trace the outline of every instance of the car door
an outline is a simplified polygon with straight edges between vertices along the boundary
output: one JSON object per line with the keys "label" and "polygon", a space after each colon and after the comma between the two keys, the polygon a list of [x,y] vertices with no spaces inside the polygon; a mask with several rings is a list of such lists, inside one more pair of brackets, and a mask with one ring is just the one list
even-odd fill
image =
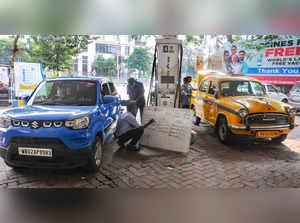
{"label": "car door", "polygon": [[114,96],[116,95],[116,89],[112,83],[108,82],[103,82],[102,85],[102,90],[104,97],[104,103],[107,108],[108,108],[109,112],[109,116],[113,118],[115,120],[117,117],[119,113],[119,100],[118,96]]}
{"label": "car door", "polygon": [[215,96],[217,92],[217,83],[215,80],[211,80],[209,85],[208,92],[206,97],[207,103],[205,104],[207,104],[205,108],[206,120],[210,122],[210,123],[214,123],[214,122],[216,115],[217,108],[216,105],[216,96]]}
{"label": "car door", "polygon": [[205,80],[200,84],[199,91],[198,89],[195,105],[195,111],[197,116],[204,119],[204,111],[205,101],[204,101],[206,96],[209,85],[209,80]]}

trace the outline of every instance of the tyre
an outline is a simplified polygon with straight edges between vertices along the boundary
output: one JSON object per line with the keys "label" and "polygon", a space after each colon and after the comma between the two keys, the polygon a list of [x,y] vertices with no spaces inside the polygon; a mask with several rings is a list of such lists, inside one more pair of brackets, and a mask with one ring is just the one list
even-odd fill
{"label": "tyre", "polygon": [[276,143],[280,143],[284,141],[287,137],[287,135],[282,135],[280,136],[273,139],[272,138],[272,142]]}
{"label": "tyre", "polygon": [[224,144],[230,144],[230,143],[232,139],[232,134],[229,128],[228,127],[227,121],[225,117],[220,117],[218,121],[217,128],[217,134],[220,141]]}
{"label": "tyre", "polygon": [[282,99],[282,102],[287,103],[288,103],[288,99],[284,98],[286,99]]}
{"label": "tyre", "polygon": [[103,151],[103,147],[101,139],[101,137],[96,137],[93,147],[93,149],[92,153],[90,157],[87,165],[86,168],[89,172],[97,172],[99,169],[102,163]]}
{"label": "tyre", "polygon": [[200,122],[201,122],[201,118],[197,116],[194,109],[193,108],[194,112],[194,121],[193,119],[194,125],[199,126]]}

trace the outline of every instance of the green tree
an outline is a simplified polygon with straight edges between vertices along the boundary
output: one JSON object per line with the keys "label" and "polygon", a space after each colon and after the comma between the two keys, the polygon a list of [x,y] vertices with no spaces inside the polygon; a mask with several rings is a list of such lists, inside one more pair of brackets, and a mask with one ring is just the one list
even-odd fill
{"label": "green tree", "polygon": [[93,63],[92,65],[92,69],[96,71],[98,77],[99,76],[116,76],[117,74],[117,65],[116,58],[110,58],[106,59],[101,55],[99,55]]}
{"label": "green tree", "polygon": [[29,54],[34,58],[36,62],[42,63],[44,67],[55,72],[64,71],[69,71],[73,69],[72,63],[72,59],[77,55],[83,51],[86,50],[91,39],[88,35],[38,35],[34,36],[31,36],[30,46],[28,50]]}
{"label": "green tree", "polygon": [[15,57],[15,61],[26,62],[32,62],[32,58],[31,57],[28,53],[27,50],[27,46],[26,42],[22,41],[24,39],[20,38],[17,39],[17,35],[16,37],[11,37],[7,39],[0,39],[0,61],[8,62],[8,63],[12,61],[12,58]]}
{"label": "green tree", "polygon": [[128,66],[130,69],[134,69],[138,70],[138,77],[140,78],[142,74],[145,75],[145,73],[150,71],[151,64],[152,62],[152,58],[150,53],[148,49],[146,48],[135,48],[133,52],[129,57],[127,61],[128,62]]}

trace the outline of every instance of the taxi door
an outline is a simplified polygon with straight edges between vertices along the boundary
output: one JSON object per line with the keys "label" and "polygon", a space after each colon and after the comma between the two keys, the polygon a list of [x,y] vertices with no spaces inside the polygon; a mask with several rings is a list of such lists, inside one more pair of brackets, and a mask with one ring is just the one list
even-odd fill
{"label": "taxi door", "polygon": [[197,93],[196,101],[195,106],[195,112],[197,116],[203,119],[205,119],[205,111],[204,113],[205,105],[205,98],[207,94],[207,92],[209,85],[209,80],[206,80],[202,82]]}
{"label": "taxi door", "polygon": [[204,107],[205,119],[212,124],[216,123],[215,122],[216,115],[217,111],[216,97],[217,91],[217,83],[215,80],[211,80],[209,84],[209,86],[207,94],[205,98],[205,102],[206,102]]}

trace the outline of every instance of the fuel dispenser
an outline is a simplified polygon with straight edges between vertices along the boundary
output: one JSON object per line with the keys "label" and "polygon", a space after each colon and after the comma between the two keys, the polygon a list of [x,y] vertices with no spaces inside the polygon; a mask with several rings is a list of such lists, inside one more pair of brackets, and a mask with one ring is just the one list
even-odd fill
{"label": "fuel dispenser", "polygon": [[148,97],[147,101],[147,105],[144,110],[143,121],[145,123],[152,119],[156,121],[146,129],[140,143],[144,146],[185,153],[189,151],[190,145],[192,126],[193,112],[189,109],[180,109],[180,102],[181,80],[181,70],[183,51],[182,42],[175,36],[163,36],[163,38],[156,40],[154,59],[152,69],[152,73]]}
{"label": "fuel dispenser", "polygon": [[181,76],[182,54],[183,56],[182,42],[175,37],[177,36],[165,36],[161,39],[157,39],[156,42],[152,71],[152,75],[150,85],[147,103],[147,105],[170,107],[179,108],[180,104],[180,92]]}

